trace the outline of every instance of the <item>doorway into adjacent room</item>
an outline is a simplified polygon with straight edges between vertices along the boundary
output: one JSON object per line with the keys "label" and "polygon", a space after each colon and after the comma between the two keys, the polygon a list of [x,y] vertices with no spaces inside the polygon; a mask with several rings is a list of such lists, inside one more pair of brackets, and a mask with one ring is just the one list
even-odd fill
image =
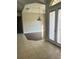
{"label": "doorway into adjacent room", "polygon": [[30,40],[36,40],[34,41],[41,40],[43,39],[43,32],[44,28],[42,27],[44,27],[45,13],[45,5],[37,3],[33,3],[31,4],[27,4],[25,5],[23,10],[22,13],[23,26],[23,30],[26,37],[27,38]]}

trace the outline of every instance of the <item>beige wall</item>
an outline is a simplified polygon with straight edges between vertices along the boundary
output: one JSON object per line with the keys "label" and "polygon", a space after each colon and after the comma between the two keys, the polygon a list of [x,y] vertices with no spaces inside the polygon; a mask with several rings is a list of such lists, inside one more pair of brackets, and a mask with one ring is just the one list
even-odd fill
{"label": "beige wall", "polygon": [[28,13],[22,13],[23,26],[23,32],[26,33],[38,32],[42,32],[42,24],[44,20],[44,15],[42,13],[41,15],[40,19],[41,17],[41,21],[37,21],[38,18],[40,14],[38,13],[30,13],[26,12]]}

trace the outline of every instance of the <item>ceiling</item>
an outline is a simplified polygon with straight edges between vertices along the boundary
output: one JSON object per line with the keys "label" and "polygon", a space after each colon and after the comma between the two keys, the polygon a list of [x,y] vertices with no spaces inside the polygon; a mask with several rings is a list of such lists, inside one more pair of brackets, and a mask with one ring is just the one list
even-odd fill
{"label": "ceiling", "polygon": [[[45,0],[17,0],[17,14],[20,15],[21,15],[21,13],[25,6],[26,5],[34,3],[44,4],[45,6]],[[60,1],[61,0],[46,0],[52,3],[49,5],[53,5]],[[39,8],[39,7],[38,6],[38,8]]]}
{"label": "ceiling", "polygon": [[43,4],[37,3],[33,3],[31,4],[26,4],[23,9],[22,12],[23,13],[39,13],[44,14],[45,12],[45,5]]}
{"label": "ceiling", "polygon": [[51,0],[50,5],[51,6],[52,6],[62,1],[60,0]]}
{"label": "ceiling", "polygon": [[23,7],[24,9],[25,4],[38,3],[45,4],[44,0],[17,0],[17,9],[18,13],[20,11],[22,11]]}

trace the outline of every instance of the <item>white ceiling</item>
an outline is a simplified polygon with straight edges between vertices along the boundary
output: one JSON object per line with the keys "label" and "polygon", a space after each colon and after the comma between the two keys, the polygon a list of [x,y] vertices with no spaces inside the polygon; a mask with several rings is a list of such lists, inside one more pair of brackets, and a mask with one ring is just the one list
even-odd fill
{"label": "white ceiling", "polygon": [[[45,6],[44,5],[45,5],[45,0],[17,0],[17,13],[21,15],[21,13],[23,9],[23,12],[25,12],[27,7],[29,7],[31,9],[27,10],[27,12],[37,12],[38,13],[38,12],[44,13],[45,10]],[[57,2],[60,2],[60,0],[49,0],[51,2],[50,5],[53,5],[56,4]],[[39,11],[40,8],[42,11]],[[38,5],[36,3],[38,3]],[[40,5],[38,6],[38,5]],[[53,3],[52,3],[53,2]],[[41,4],[41,5],[40,4]]]}
{"label": "white ceiling", "polygon": [[23,13],[27,13],[25,12],[31,13],[29,12],[34,13],[45,13],[45,5],[37,3],[34,3],[30,4],[26,4],[22,12]]}
{"label": "white ceiling", "polygon": [[25,4],[37,3],[45,4],[43,3],[45,3],[44,0],[17,0],[17,9],[18,11],[22,11],[22,9],[23,9]]}
{"label": "white ceiling", "polygon": [[50,5],[54,5],[60,2],[62,0],[51,0],[51,1]]}

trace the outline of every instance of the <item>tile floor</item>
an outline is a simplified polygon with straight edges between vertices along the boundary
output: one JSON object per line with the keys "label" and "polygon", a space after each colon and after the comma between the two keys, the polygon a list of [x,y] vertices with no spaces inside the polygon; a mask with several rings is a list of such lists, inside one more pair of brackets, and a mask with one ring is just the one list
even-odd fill
{"label": "tile floor", "polygon": [[50,43],[43,40],[35,41],[31,40],[27,40],[27,39],[24,34],[17,34],[17,59],[61,59],[61,52],[60,48],[57,47]]}

